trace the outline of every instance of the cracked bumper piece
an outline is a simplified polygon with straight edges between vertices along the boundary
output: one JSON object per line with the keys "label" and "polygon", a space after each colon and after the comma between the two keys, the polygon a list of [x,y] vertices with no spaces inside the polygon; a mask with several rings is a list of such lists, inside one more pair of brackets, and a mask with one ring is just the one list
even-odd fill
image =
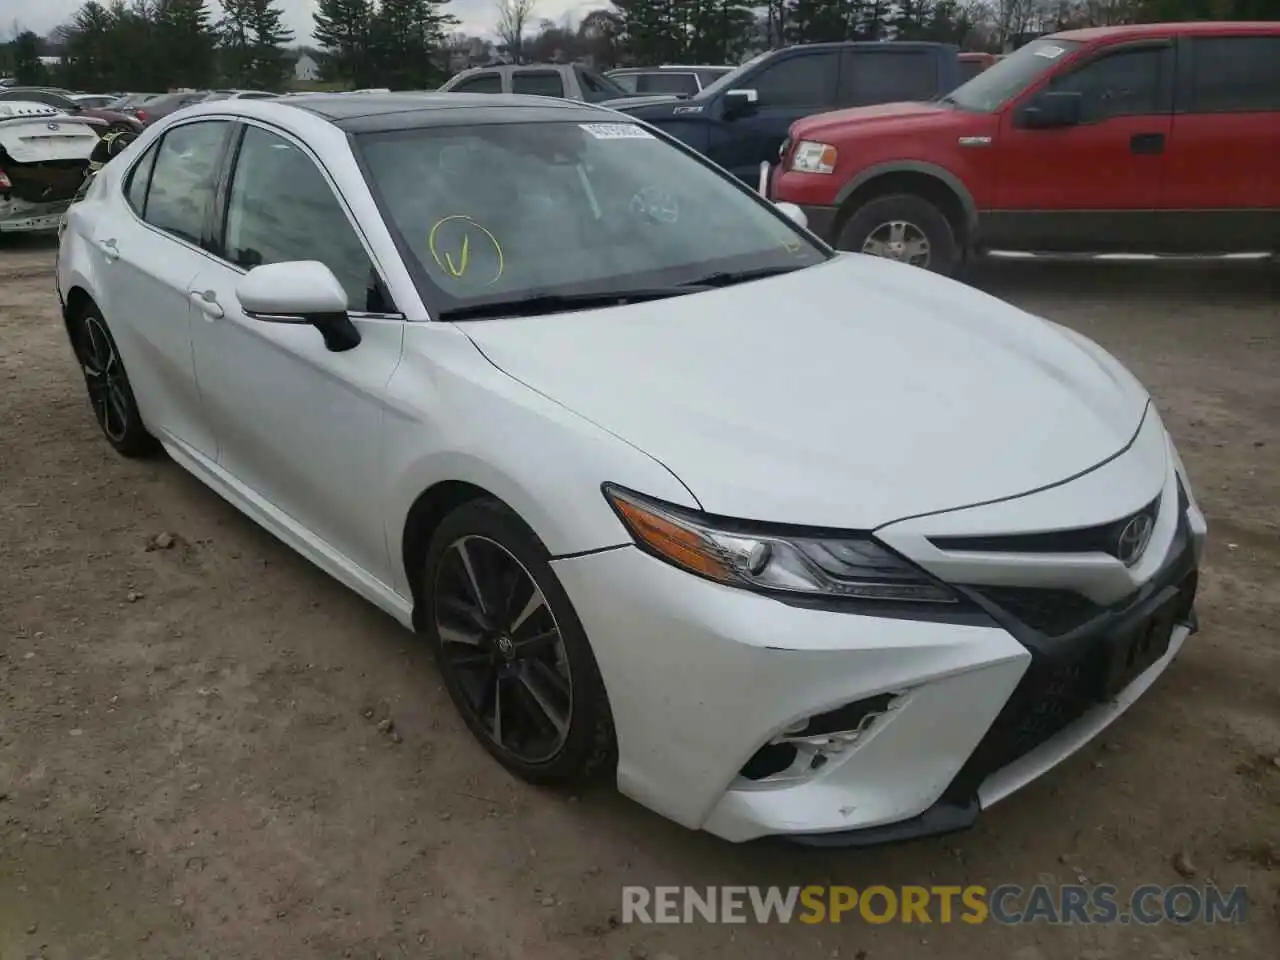
{"label": "cracked bumper piece", "polygon": [[[553,563],[590,637],[610,699],[618,738],[618,786],[625,794],[684,825],[739,842],[767,835],[844,831],[896,823],[923,814],[942,796],[1015,688],[1031,657],[1026,648],[997,626],[862,616],[793,606],[690,576],[630,547]],[[743,772],[770,741],[802,738],[811,718],[867,702],[882,708],[848,742],[810,750],[822,763],[772,771],[773,778],[754,779]]]}

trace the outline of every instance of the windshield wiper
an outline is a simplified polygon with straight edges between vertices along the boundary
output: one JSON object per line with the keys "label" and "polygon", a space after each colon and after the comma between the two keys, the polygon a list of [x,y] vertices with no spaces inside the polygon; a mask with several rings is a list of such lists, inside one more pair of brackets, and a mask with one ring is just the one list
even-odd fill
{"label": "windshield wiper", "polygon": [[788,273],[804,268],[795,266],[781,266],[739,271],[723,271],[715,272],[680,285],[684,290],[711,287],[722,287]]}
{"label": "windshield wiper", "polygon": [[697,292],[697,284],[679,286],[630,289],[603,292],[558,294],[538,293],[516,298],[459,306],[441,310],[437,318],[449,321],[545,315],[584,309],[617,306],[684,295]]}

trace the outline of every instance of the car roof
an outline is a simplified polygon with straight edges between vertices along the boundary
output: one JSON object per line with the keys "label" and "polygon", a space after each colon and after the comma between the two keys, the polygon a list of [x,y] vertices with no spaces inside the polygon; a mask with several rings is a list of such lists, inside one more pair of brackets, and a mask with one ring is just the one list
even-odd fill
{"label": "car roof", "polygon": [[509,94],[475,94],[451,92],[401,92],[395,93],[341,94],[314,94],[264,101],[248,101],[252,106],[242,105],[230,109],[244,110],[247,116],[258,115],[260,110],[300,109],[324,118],[347,132],[364,133],[477,123],[492,124],[584,120],[593,117],[598,120],[618,119],[615,112],[580,102],[555,98]]}
{"label": "car roof", "polygon": [[1084,28],[1053,33],[1051,38],[1085,42],[1107,39],[1140,39],[1148,37],[1216,35],[1257,35],[1280,36],[1280,22],[1246,21],[1200,22],[1135,24]]}
{"label": "car roof", "polygon": [[472,74],[482,72],[498,71],[511,72],[529,70],[543,70],[570,71],[581,64],[568,63],[564,64],[545,62],[517,64],[502,63],[478,66],[465,69],[454,75],[451,80]]}

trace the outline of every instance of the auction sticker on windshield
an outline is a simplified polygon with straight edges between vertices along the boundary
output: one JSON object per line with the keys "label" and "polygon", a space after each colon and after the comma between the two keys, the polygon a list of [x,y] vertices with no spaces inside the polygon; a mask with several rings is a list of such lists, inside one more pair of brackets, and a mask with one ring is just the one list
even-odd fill
{"label": "auction sticker on windshield", "polygon": [[1035,55],[1041,57],[1049,59],[1055,59],[1060,56],[1065,52],[1064,48],[1050,45],[1047,45],[1035,51]]}
{"label": "auction sticker on windshield", "polygon": [[637,125],[622,123],[588,123],[578,125],[584,130],[597,139],[654,139],[653,135]]}

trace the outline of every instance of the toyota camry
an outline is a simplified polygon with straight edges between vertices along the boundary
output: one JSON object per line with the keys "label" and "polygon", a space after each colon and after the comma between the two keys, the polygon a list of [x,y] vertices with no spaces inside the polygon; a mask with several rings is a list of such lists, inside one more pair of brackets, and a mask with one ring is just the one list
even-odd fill
{"label": "toyota camry", "polygon": [[104,438],[124,457],[163,451],[250,517],[427,641],[456,708],[481,745],[517,776],[546,785],[612,778],[622,792],[681,824],[735,841],[780,834],[811,844],[861,844],[965,828],[986,808],[1053,767],[1108,725],[1156,680],[1193,632],[1197,569],[1206,529],[1178,455],[1146,390],[1116,360],[1088,339],[958,283],[886,260],[834,252],[805,229],[800,211],[771,204],[666,135],[602,107],[533,97],[375,93],[214,102],[159,121],[104,167],[66,216],[56,278],[70,341]]}

